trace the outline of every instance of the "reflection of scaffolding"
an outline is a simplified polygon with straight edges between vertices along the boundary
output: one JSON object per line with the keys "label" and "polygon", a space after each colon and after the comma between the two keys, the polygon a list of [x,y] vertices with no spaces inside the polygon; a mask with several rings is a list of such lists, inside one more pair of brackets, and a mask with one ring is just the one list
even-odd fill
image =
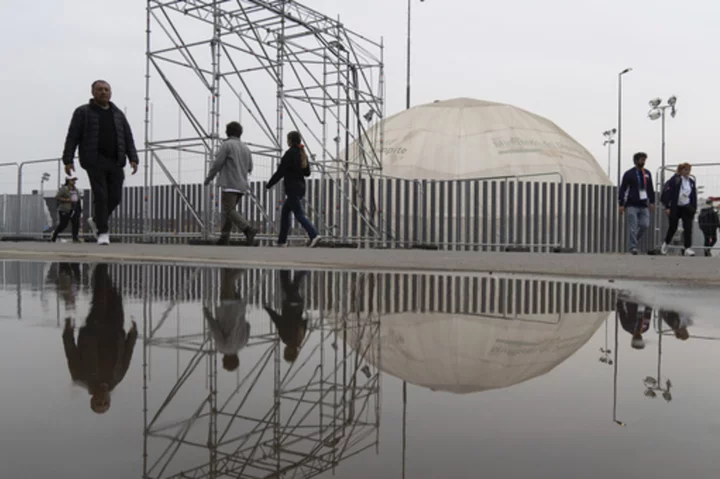
{"label": "reflection of scaffolding", "polygon": [[[285,147],[284,135],[290,127],[303,132],[307,149],[323,177],[331,187],[321,192],[324,206],[334,196],[333,204],[340,204],[341,197],[350,200],[349,206],[359,213],[371,231],[376,231],[371,220],[373,211],[364,204],[362,182],[355,182],[380,171],[382,163],[382,131],[375,138],[367,133],[370,122],[382,120],[384,113],[383,46],[349,30],[340,22],[291,0],[147,0],[147,37],[145,197],[144,233],[149,233],[149,212],[153,210],[151,190],[153,164],[157,164],[173,184],[179,197],[206,234],[213,229],[209,190],[204,196],[203,211],[198,211],[180,188],[158,154],[170,150],[204,156],[206,172],[221,139],[221,92],[253,120],[246,125],[248,143],[256,157],[270,159],[273,167]],[[158,77],[179,108],[192,130],[184,137],[155,139],[151,133],[151,85],[154,77]],[[255,207],[275,204],[252,197]],[[272,221],[272,211],[263,211],[266,221]],[[321,217],[324,211],[314,213]]]}
{"label": "reflection of scaffolding", "polygon": [[[289,365],[282,360],[282,344],[266,316],[254,323],[249,345],[239,352],[243,374],[232,384],[222,383],[234,374],[217,371],[218,354],[209,331],[197,324],[194,333],[166,335],[174,327],[167,320],[161,328],[154,324],[151,305],[146,305],[144,359],[144,399],[145,421],[144,448],[144,478],[279,477],[286,474],[307,479],[334,468],[342,461],[377,445],[379,425],[379,372],[367,365],[370,360],[378,360],[378,346],[356,352],[345,344],[350,328],[354,334],[369,339],[377,334],[379,321],[373,313],[349,315],[347,308],[340,306],[329,316],[323,311],[310,317],[301,356],[296,363]],[[178,359],[184,366],[157,409],[150,405],[152,356],[157,356],[162,351],[178,350]],[[244,296],[250,298],[260,293],[260,302],[268,301],[272,291],[257,292],[258,285],[267,286],[265,272],[254,271],[240,282],[239,288]],[[181,419],[174,419],[182,391],[193,391],[192,414],[180,413]],[[202,273],[208,300],[217,290],[217,273],[203,269]],[[365,281],[361,274],[353,287],[362,295]],[[198,451],[206,451],[204,462],[199,460]],[[322,282],[324,274],[318,272],[313,279]],[[199,375],[203,379],[201,387],[196,381]],[[155,368],[164,366],[157,360]]]}

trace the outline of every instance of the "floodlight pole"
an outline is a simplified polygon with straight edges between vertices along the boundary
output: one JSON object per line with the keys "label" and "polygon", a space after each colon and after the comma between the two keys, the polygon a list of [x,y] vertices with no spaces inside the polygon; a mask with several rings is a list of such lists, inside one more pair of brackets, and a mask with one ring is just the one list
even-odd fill
{"label": "floodlight pole", "polygon": [[622,173],[622,80],[624,75],[632,71],[632,68],[627,68],[618,74],[618,137],[617,144],[618,156],[617,163],[618,161],[617,180],[617,187],[620,188]]}
{"label": "floodlight pole", "polygon": [[[407,11],[407,50],[406,57],[407,55],[406,74],[406,109],[410,109],[411,103],[411,28],[412,10],[411,6],[413,0],[408,0]],[[424,2],[424,0],[419,1]]]}

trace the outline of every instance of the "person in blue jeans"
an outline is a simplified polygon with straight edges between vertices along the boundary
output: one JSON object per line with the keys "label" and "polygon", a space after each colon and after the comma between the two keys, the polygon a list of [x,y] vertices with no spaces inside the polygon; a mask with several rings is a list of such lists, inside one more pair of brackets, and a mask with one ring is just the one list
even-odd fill
{"label": "person in blue jeans", "polygon": [[281,225],[278,240],[278,246],[287,246],[287,240],[290,224],[290,215],[294,214],[296,219],[306,231],[310,238],[309,247],[316,247],[321,239],[312,223],[305,217],[302,206],[302,200],[305,196],[306,188],[305,177],[310,176],[310,168],[308,158],[303,146],[301,135],[296,131],[292,131],[287,135],[288,149],[283,156],[278,166],[277,170],[268,182],[265,188],[270,189],[282,179],[284,180],[285,198],[281,211]]}
{"label": "person in blue jeans", "polygon": [[639,244],[650,224],[650,214],[654,211],[655,201],[655,193],[652,180],[651,173],[644,167],[647,159],[647,153],[639,152],[633,155],[634,167],[624,174],[619,190],[619,213],[627,215],[627,247],[629,252],[634,255],[638,254]]}

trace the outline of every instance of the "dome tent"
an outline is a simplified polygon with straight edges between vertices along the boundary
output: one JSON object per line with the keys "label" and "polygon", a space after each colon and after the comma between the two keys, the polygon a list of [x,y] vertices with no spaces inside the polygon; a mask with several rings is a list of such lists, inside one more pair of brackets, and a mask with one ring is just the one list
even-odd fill
{"label": "dome tent", "polygon": [[[528,175],[561,172],[566,183],[579,183],[609,185],[610,181],[595,159],[586,149],[550,120],[511,105],[465,98],[460,98],[417,106],[394,115],[370,127],[367,133],[367,138],[379,138],[378,130],[384,127],[383,170],[384,175],[410,179],[448,180],[516,175]],[[359,154],[357,147],[351,147],[351,159]]]}

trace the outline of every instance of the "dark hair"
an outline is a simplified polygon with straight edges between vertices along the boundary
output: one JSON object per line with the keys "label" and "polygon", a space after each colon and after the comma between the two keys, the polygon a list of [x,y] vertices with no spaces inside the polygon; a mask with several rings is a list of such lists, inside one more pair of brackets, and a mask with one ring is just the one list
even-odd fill
{"label": "dark hair", "polygon": [[237,370],[240,363],[239,358],[236,353],[235,355],[224,355],[222,361],[224,369],[230,372]]}
{"label": "dark hair", "polygon": [[301,144],[302,142],[302,138],[299,132],[296,131],[292,131],[287,134],[288,142],[293,146],[297,146]]}
{"label": "dark hair", "polygon": [[646,160],[647,158],[647,154],[643,152],[638,152],[634,154],[633,159],[633,161],[636,165],[639,161],[643,160]]}
{"label": "dark hair", "polygon": [[94,90],[95,86],[100,83],[103,83],[108,85],[109,86],[111,85],[106,81],[101,79],[94,81],[91,85],[91,89]]}
{"label": "dark hair", "polygon": [[243,128],[239,122],[234,121],[227,124],[226,129],[226,135],[229,137],[241,137],[243,133]]}

